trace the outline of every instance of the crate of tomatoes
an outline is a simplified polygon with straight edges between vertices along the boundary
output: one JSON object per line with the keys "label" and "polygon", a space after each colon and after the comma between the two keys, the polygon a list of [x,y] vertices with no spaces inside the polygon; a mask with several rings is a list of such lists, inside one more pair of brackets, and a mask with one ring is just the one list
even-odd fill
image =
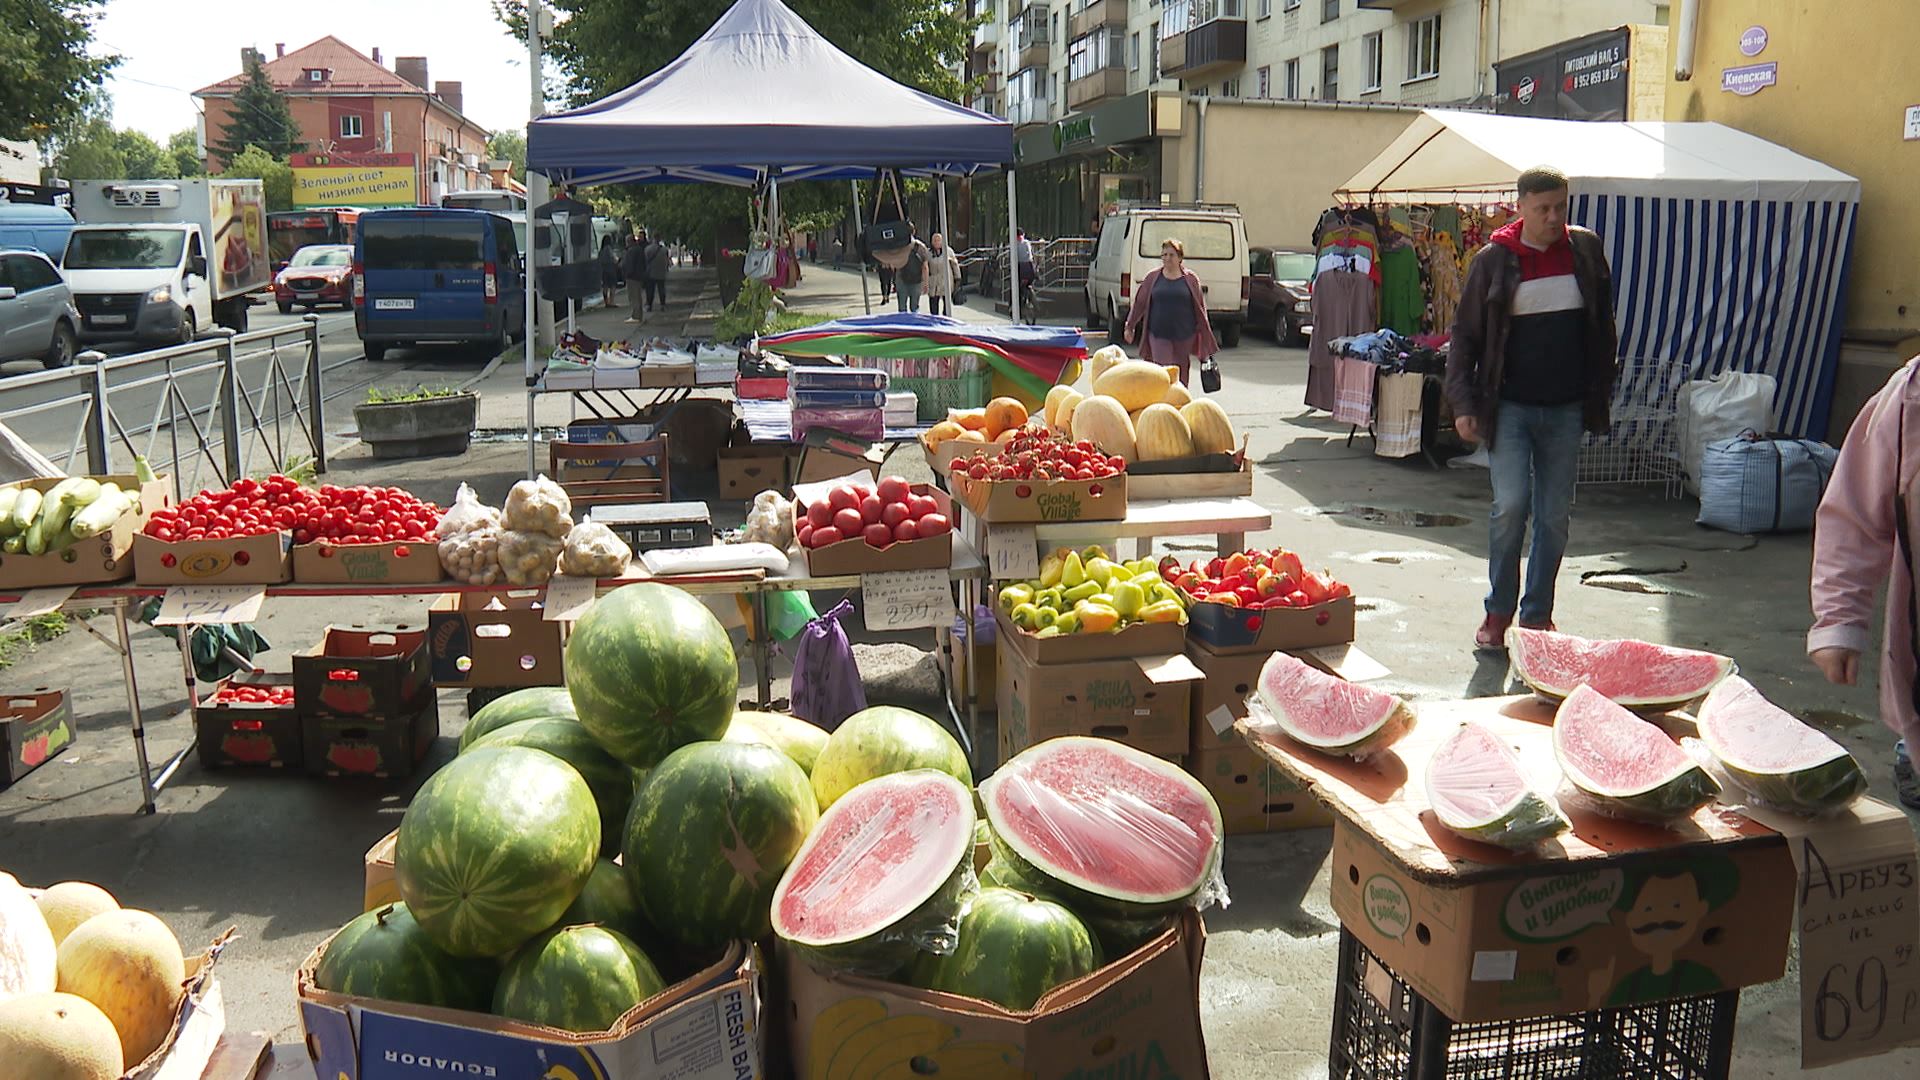
{"label": "crate of tomatoes", "polygon": [[1354,639],[1356,605],[1350,587],[1334,578],[1330,571],[1308,571],[1297,553],[1281,548],[1263,551],[1251,549],[1182,566],[1172,555],[1160,562],[1161,576],[1190,597],[1188,637],[1215,654],[1266,652],[1341,644]]}
{"label": "crate of tomatoes", "polygon": [[290,579],[315,583],[433,583],[442,577],[432,534],[441,510],[399,488],[308,486],[277,473],[264,479],[244,478],[225,488],[205,490],[175,507],[153,513],[135,544],[136,581],[151,585],[201,583],[276,584]]}
{"label": "crate of tomatoes", "polygon": [[1102,453],[1092,442],[1034,428],[1023,428],[1003,437],[1003,451],[992,457],[982,450],[953,462],[948,476],[956,496],[982,521],[990,523],[1057,522],[1124,520],[1127,508],[1126,459]]}
{"label": "crate of tomatoes", "polygon": [[203,767],[245,766],[300,771],[304,762],[301,723],[295,707],[293,680],[291,673],[240,672],[221,680],[210,694],[196,704],[193,713],[196,751]]}
{"label": "crate of tomatoes", "polygon": [[438,582],[444,577],[438,557],[435,530],[442,513],[441,508],[400,488],[322,485],[318,490],[317,514],[294,531],[293,574],[295,582],[323,584],[367,583],[382,584],[417,584]]}

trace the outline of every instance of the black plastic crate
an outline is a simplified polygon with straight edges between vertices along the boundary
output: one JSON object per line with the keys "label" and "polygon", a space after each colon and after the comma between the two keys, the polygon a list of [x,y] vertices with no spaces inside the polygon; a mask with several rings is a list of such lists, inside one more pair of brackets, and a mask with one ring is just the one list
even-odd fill
{"label": "black plastic crate", "polygon": [[1728,1077],[1739,991],[1550,1017],[1469,1023],[1454,1022],[1393,973],[1344,927],[1341,936],[1328,1074],[1335,1080],[1690,1080]]}

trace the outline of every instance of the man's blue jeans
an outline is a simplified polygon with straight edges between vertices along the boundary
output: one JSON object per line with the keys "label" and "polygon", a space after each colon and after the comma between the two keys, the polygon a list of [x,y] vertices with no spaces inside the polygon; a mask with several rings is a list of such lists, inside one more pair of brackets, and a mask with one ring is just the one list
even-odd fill
{"label": "man's blue jeans", "polygon": [[[1583,429],[1582,405],[1537,406],[1501,401],[1498,408],[1489,459],[1493,500],[1490,515],[1489,571],[1491,588],[1484,605],[1490,615],[1517,616],[1522,624],[1543,625],[1552,620],[1557,573],[1566,549]],[[1522,548],[1530,516],[1533,524],[1532,546],[1527,559],[1524,598],[1520,593]]]}

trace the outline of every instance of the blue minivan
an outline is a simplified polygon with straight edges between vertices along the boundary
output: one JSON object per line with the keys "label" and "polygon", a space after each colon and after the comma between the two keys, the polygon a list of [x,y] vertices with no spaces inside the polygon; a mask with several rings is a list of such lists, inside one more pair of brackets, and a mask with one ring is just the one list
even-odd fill
{"label": "blue minivan", "polygon": [[68,238],[75,224],[72,214],[65,209],[47,205],[0,202],[0,248],[39,250],[57,265],[61,262]]}
{"label": "blue minivan", "polygon": [[380,361],[390,346],[410,347],[427,343],[480,343],[497,355],[522,331],[524,321],[523,266],[512,223],[498,214],[475,210],[418,208],[375,211],[361,214],[355,239],[352,293],[356,328],[369,361]]}

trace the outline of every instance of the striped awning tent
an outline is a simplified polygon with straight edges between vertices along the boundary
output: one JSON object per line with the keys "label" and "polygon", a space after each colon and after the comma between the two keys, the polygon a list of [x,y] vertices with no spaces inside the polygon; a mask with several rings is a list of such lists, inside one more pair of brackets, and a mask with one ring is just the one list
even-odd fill
{"label": "striped awning tent", "polygon": [[1630,368],[1658,385],[1620,385],[1621,398],[1665,400],[1685,382],[1732,370],[1768,373],[1778,381],[1777,428],[1802,437],[1824,438],[1837,363],[1848,264],[1861,192],[1857,179],[1764,139],[1717,123],[1574,122],[1430,109],[1334,194],[1350,201],[1421,204],[1478,203],[1512,197],[1516,175],[1532,165],[1553,165],[1571,178],[1571,222],[1593,229],[1607,245],[1614,276],[1621,356],[1643,361]]}

